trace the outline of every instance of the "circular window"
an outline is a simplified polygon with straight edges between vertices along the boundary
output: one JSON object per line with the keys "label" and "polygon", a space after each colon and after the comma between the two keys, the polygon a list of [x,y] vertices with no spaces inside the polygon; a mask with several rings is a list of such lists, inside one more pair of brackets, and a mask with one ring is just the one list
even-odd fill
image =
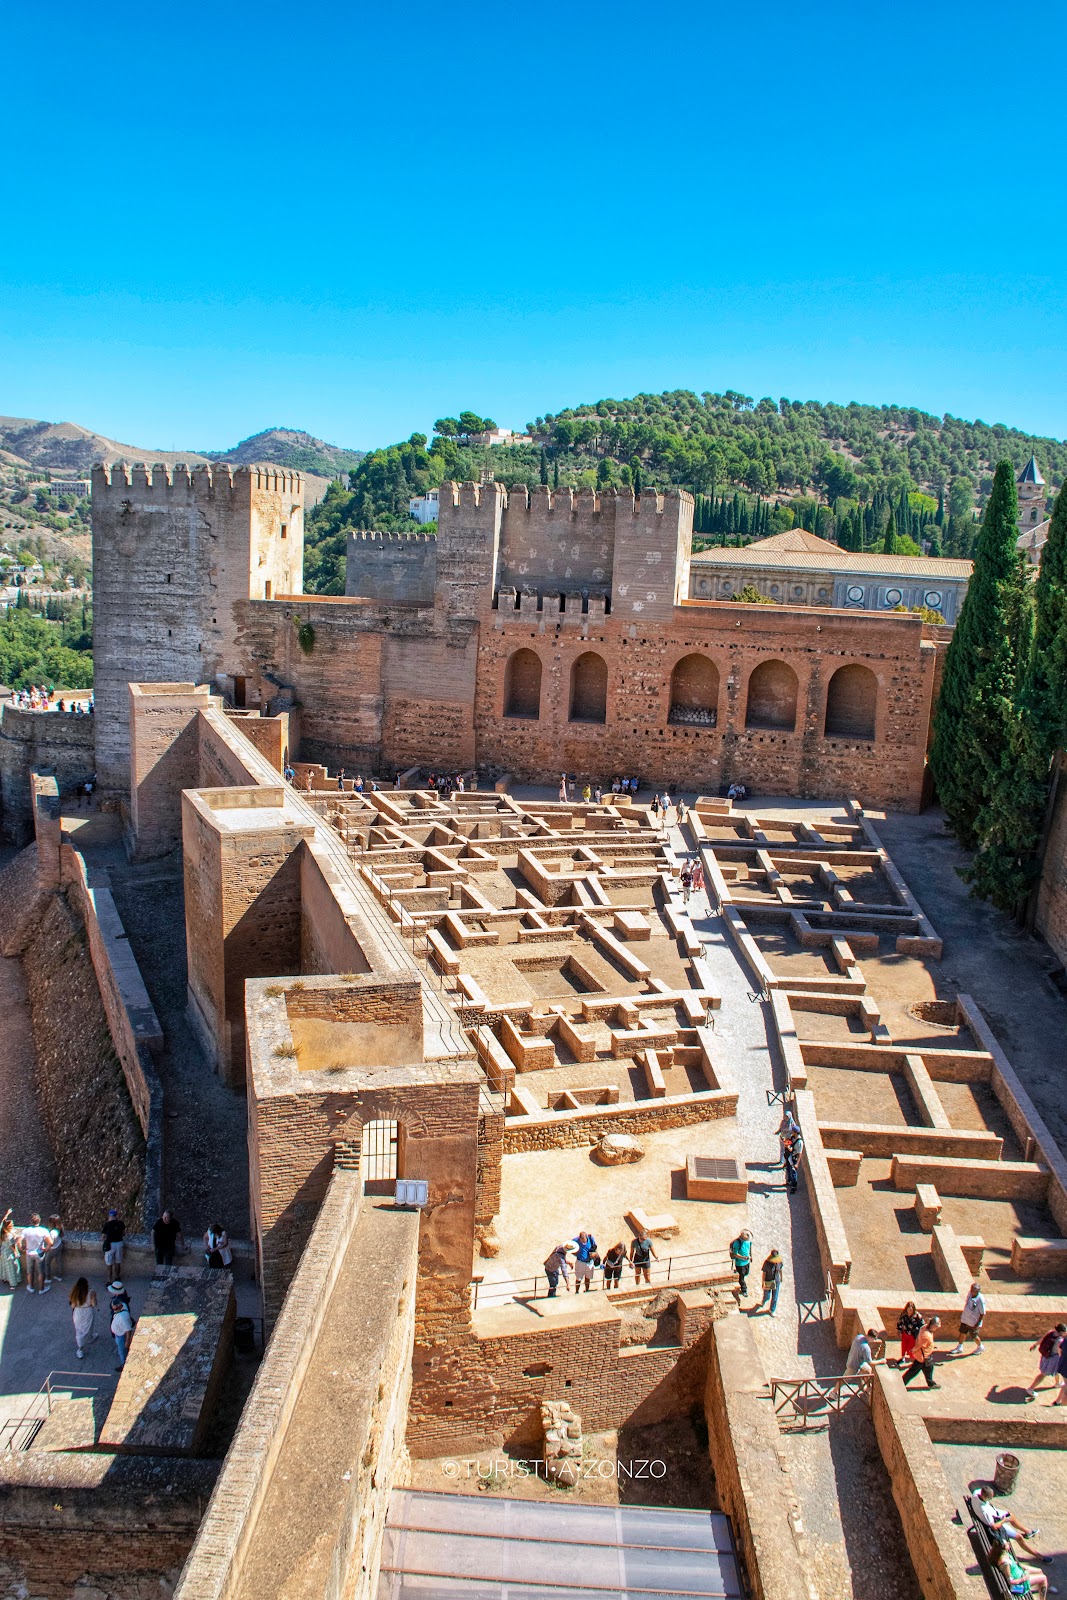
{"label": "circular window", "polygon": [[793,592],[795,596],[802,596],[804,592],[803,586],[797,584],[794,588]]}
{"label": "circular window", "polygon": [[723,582],[722,587],[722,593],[726,595],[732,594],[733,585],[729,582]]}
{"label": "circular window", "polygon": [[900,589],[896,588],[891,588],[886,590],[885,600],[887,605],[894,606],[902,602],[902,593]]}
{"label": "circular window", "polygon": [[828,590],[825,588],[820,588],[818,592],[818,596],[820,599],[824,599],[828,597]]}
{"label": "circular window", "polygon": [[770,587],[770,591],[773,595],[778,593],[778,586],[773,584]]}
{"label": "circular window", "polygon": [[864,597],[864,591],[862,587],[853,585],[849,587],[847,591],[847,598],[850,603],[858,603],[862,601]]}
{"label": "circular window", "polygon": [[702,594],[705,594],[709,593],[710,586],[707,579],[700,580],[699,589]]}
{"label": "circular window", "polygon": [[933,609],[939,609],[942,603],[942,593],[939,591],[932,590],[925,593],[924,599],[927,606]]}

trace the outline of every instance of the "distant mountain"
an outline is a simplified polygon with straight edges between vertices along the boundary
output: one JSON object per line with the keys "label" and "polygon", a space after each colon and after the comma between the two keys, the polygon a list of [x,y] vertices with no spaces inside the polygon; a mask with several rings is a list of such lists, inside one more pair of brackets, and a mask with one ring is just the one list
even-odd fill
{"label": "distant mountain", "polygon": [[35,419],[0,417],[0,452],[13,459],[7,464],[35,467],[46,471],[86,476],[97,461],[112,462],[120,460],[158,462],[170,465],[180,462],[206,462],[206,456],[188,451],[166,451],[121,443],[71,422],[51,423]]}
{"label": "distant mountain", "polygon": [[202,453],[209,459],[239,464],[267,462],[329,479],[345,476],[359,465],[366,453],[328,444],[304,431],[277,427],[264,430],[248,438],[226,451],[210,450]]}

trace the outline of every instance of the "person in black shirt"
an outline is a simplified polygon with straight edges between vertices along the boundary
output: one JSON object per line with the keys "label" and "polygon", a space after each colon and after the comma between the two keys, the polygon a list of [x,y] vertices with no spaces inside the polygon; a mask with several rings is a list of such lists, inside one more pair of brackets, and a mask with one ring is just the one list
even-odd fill
{"label": "person in black shirt", "polygon": [[156,1265],[173,1266],[178,1243],[182,1238],[180,1221],[168,1210],[164,1210],[160,1218],[155,1223],[152,1231]]}
{"label": "person in black shirt", "polygon": [[109,1271],[111,1279],[121,1279],[124,1248],[125,1225],[116,1208],[110,1208],[102,1231],[104,1262]]}

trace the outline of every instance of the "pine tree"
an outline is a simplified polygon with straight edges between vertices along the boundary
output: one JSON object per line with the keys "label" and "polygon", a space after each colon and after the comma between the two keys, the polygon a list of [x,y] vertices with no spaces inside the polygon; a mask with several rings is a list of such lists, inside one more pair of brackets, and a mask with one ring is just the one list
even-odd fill
{"label": "pine tree", "polygon": [[999,766],[1007,757],[1014,719],[1013,705],[1021,666],[1015,651],[1024,648],[1028,634],[1026,593],[1016,546],[1017,500],[1014,470],[1009,461],[999,464],[978,539],[973,577],[948,650],[936,717],[931,763],[941,802],[955,834],[968,849],[979,844],[979,815],[991,794]]}
{"label": "pine tree", "polygon": [[1067,738],[1067,491],[1061,491],[1056,501],[1034,591],[1035,625],[1033,642],[1017,697],[1016,717],[1009,746],[996,769],[987,802],[977,820],[982,842],[969,876],[975,893],[1013,914],[1020,912],[1040,870],[1039,854],[1048,801],[1053,753]]}

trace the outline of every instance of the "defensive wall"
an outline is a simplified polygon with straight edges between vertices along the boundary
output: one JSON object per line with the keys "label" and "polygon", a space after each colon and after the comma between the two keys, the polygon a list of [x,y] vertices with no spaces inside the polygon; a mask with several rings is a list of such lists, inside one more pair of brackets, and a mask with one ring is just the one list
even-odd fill
{"label": "defensive wall", "polygon": [[1061,750],[1056,753],[1053,769],[1053,787],[1047,816],[1041,875],[1035,894],[1034,915],[1036,929],[1046,940],[1063,966],[1067,967],[1067,752]]}
{"label": "defensive wall", "polygon": [[33,818],[31,800],[31,773],[52,773],[61,791],[66,791],[90,779],[95,769],[95,717],[84,713],[22,710],[5,701],[0,708],[0,824],[5,838],[18,845],[26,844],[33,834]]}
{"label": "defensive wall", "polygon": [[103,787],[124,787],[128,744],[126,682],[182,679],[220,689],[228,704],[290,716],[283,741],[290,756],[350,770],[481,767],[533,779],[564,768],[595,780],[622,771],[713,791],[736,779],[769,792],[823,798],[851,790],[867,803],[916,810],[922,802],[927,742],[942,634],[909,615],[689,601],[693,503],[687,494],[604,495],[468,484],[442,486],[438,535],[351,535],[345,598],[300,595],[294,479],[194,473],[115,469],[101,475],[98,521],[98,766]]}

